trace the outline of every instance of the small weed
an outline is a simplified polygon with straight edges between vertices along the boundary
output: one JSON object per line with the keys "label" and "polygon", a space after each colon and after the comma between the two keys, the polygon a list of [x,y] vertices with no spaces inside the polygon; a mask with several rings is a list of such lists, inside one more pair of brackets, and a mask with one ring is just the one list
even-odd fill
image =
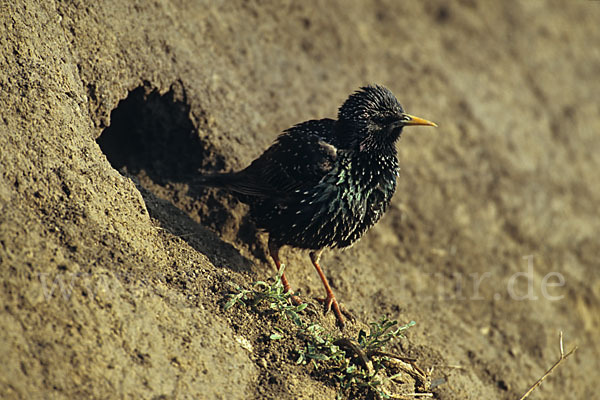
{"label": "small weed", "polygon": [[[254,282],[251,289],[236,287],[234,293],[229,294],[224,306],[225,311],[236,305],[242,305],[256,309],[260,306],[266,306],[285,319],[291,319],[297,327],[295,334],[303,343],[303,347],[297,350],[296,364],[310,365],[323,376],[329,376],[335,380],[339,387],[338,398],[368,397],[382,399],[392,398],[388,389],[398,375],[390,370],[391,359],[402,360],[403,358],[385,352],[385,346],[395,339],[402,337],[402,333],[415,324],[414,320],[404,326],[398,326],[398,322],[383,316],[379,321],[371,323],[368,332],[361,330],[356,338],[341,337],[325,330],[320,324],[305,321],[307,320],[299,313],[306,308],[306,302],[298,306],[293,305],[290,298],[293,294],[285,292],[281,279],[284,267],[282,266],[271,285],[263,281]],[[276,328],[269,337],[272,340],[282,340],[287,336],[280,328]],[[413,365],[415,371],[420,372],[419,368]],[[405,371],[412,374],[410,370]]]}
{"label": "small weed", "polygon": [[337,398],[368,396],[386,399],[391,398],[384,386],[396,378],[398,374],[389,374],[388,367],[391,355],[383,352],[387,343],[394,339],[402,336],[402,332],[414,325],[414,321],[399,327],[397,322],[383,317],[378,321],[370,324],[371,328],[368,334],[362,329],[359,334],[357,340],[346,338],[336,338],[330,333],[325,332],[324,328],[317,324],[311,325],[299,333],[305,340],[305,348],[298,351],[299,356],[296,363],[301,364],[311,363],[315,368],[333,372],[340,386]]}
{"label": "small weed", "polygon": [[402,336],[402,332],[415,325],[415,320],[403,326],[395,327],[398,325],[397,321],[390,320],[383,316],[378,322],[369,323],[371,328],[368,336],[365,331],[361,330],[358,336],[358,341],[363,350],[368,354],[382,350],[387,343],[394,339]]}
{"label": "small weed", "polygon": [[316,370],[323,366],[321,362],[330,362],[334,364],[341,362],[346,356],[345,352],[339,346],[334,343],[336,339],[330,332],[325,332],[325,329],[319,324],[314,323],[300,329],[297,334],[305,342],[305,347],[297,351],[298,355],[296,362],[298,364],[306,364],[310,362]]}
{"label": "small weed", "polygon": [[293,293],[286,292],[283,286],[281,279],[285,266],[282,265],[276,276],[273,284],[269,285],[267,282],[261,281],[254,282],[250,290],[239,287],[235,287],[235,293],[229,294],[224,306],[225,311],[236,305],[242,305],[254,308],[262,304],[267,304],[268,308],[273,310],[285,319],[289,318],[298,326],[303,326],[304,322],[301,319],[298,313],[306,308],[308,304],[293,305],[290,300]]}

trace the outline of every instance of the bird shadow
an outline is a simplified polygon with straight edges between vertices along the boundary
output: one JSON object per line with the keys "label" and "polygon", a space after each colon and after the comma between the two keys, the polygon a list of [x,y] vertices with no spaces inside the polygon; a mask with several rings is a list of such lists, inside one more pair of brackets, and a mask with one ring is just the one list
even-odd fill
{"label": "bird shadow", "polygon": [[[188,193],[186,187],[191,175],[199,170],[210,171],[223,170],[226,161],[208,140],[202,140],[198,134],[198,129],[190,119],[190,111],[184,86],[181,82],[174,83],[166,93],[162,95],[146,81],[142,86],[130,91],[111,113],[111,123],[96,140],[98,144],[113,167],[123,175],[132,179],[143,198],[151,217],[158,221],[162,228],[183,240],[193,248],[204,255],[217,267],[221,266],[236,271],[251,271],[254,263],[248,258],[243,256],[235,247],[224,241],[214,232],[202,224],[217,227],[232,217],[230,209],[214,194],[195,191]],[[251,235],[252,230],[244,223],[245,236]],[[203,224],[198,223],[194,218],[202,219]]]}

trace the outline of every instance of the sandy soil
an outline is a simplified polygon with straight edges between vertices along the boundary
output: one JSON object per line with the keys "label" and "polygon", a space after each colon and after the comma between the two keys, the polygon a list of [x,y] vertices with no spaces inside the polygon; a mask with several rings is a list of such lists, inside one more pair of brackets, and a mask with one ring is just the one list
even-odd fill
{"label": "sandy soil", "polygon": [[[557,333],[563,329],[567,347],[577,344],[580,349],[529,398],[534,399],[596,399],[600,365],[600,254],[598,206],[600,202],[600,29],[600,2],[524,1],[520,2],[416,1],[247,2],[243,1],[63,2],[23,0],[0,5],[0,322],[0,398],[114,398],[287,399],[336,398],[336,388],[306,366],[294,365],[294,343],[266,340],[274,327],[288,327],[284,322],[238,308],[224,312],[221,301],[232,285],[242,285],[274,275],[265,255],[265,239],[245,216],[245,207],[221,192],[190,190],[183,177],[195,170],[214,171],[242,168],[267,147],[281,130],[305,119],[331,117],[349,93],[367,83],[383,83],[395,93],[408,112],[436,121],[440,128],[407,130],[398,146],[402,172],[393,204],[383,220],[349,251],[324,253],[323,265],[340,300],[357,318],[347,329],[350,333],[385,314],[403,323],[413,320],[417,323],[393,350],[417,358],[421,368],[433,368],[436,399],[515,399],[557,359]],[[306,254],[284,250],[290,280],[307,300],[323,291]],[[317,315],[322,324],[334,330],[333,315]]]}

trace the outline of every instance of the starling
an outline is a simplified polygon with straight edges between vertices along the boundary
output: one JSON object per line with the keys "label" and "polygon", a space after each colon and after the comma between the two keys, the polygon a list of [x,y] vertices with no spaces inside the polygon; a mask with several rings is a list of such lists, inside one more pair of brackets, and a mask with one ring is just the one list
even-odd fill
{"label": "starling", "polygon": [[[344,320],[335,297],[319,264],[320,255],[325,248],[346,248],[352,245],[372,226],[379,220],[388,207],[395,189],[399,168],[395,146],[404,126],[421,125],[437,126],[432,122],[406,114],[393,93],[383,86],[369,85],[351,94],[339,109],[338,119],[309,120],[285,130],[267,150],[246,168],[238,172],[205,175],[195,179],[196,184],[224,189],[232,193],[250,206],[250,214],[258,228],[269,233],[268,249],[278,271],[280,267],[279,250],[284,245],[310,250],[310,258],[325,288],[326,296],[322,301],[326,312],[333,308],[338,322],[343,326]],[[286,291],[291,292],[291,287],[283,273],[281,279]],[[295,303],[301,301],[294,296]]]}

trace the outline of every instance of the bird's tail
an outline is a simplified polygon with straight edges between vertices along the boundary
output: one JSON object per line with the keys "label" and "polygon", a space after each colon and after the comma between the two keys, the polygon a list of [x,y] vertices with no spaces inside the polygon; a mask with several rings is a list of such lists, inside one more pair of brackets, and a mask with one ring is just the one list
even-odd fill
{"label": "bird's tail", "polygon": [[223,189],[239,194],[255,197],[266,197],[273,193],[273,188],[267,185],[263,182],[259,183],[254,179],[243,171],[230,173],[221,173],[207,174],[194,177],[190,181],[191,186],[202,187],[211,187]]}

